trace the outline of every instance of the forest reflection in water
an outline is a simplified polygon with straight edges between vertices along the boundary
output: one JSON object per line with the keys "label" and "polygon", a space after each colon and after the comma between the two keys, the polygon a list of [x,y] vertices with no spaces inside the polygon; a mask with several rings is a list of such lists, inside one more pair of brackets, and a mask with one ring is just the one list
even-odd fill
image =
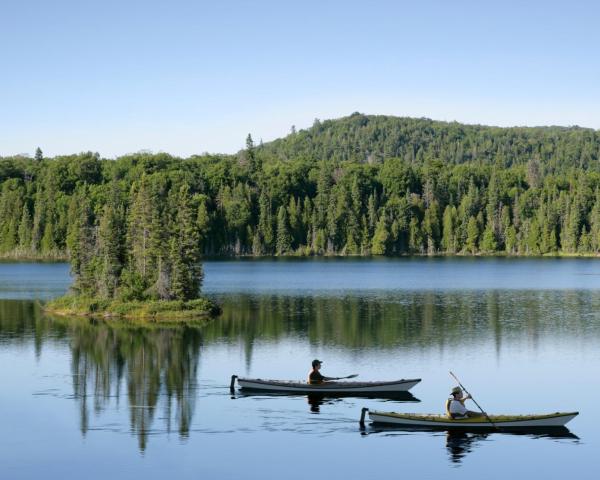
{"label": "forest reflection in water", "polygon": [[459,346],[482,339],[493,339],[498,349],[506,339],[526,336],[535,342],[539,336],[563,334],[578,337],[600,330],[600,292],[563,290],[557,291],[476,291],[395,292],[336,297],[323,296],[247,295],[227,295],[220,299],[223,306],[223,314],[218,320],[207,325],[204,330],[208,341],[225,338],[229,340],[238,339],[244,343],[247,360],[251,361],[252,346],[256,340],[276,340],[292,336],[304,338],[310,343],[333,344],[346,348],[381,349],[405,346],[420,348],[434,348],[449,345]]}
{"label": "forest reflection in water", "polygon": [[[203,348],[214,343],[239,344],[247,365],[251,364],[257,341],[279,342],[287,340],[301,344],[333,345],[339,348],[367,352],[401,347],[429,352],[448,346],[467,346],[485,341],[492,343],[500,356],[504,343],[526,339],[535,346],[545,335],[584,338],[591,332],[600,332],[600,293],[593,291],[544,291],[396,292],[337,297],[333,296],[239,295],[233,294],[217,297],[223,307],[223,316],[204,325],[143,325],[124,322],[48,317],[33,302],[0,300],[0,342],[13,344],[34,342],[36,355],[40,356],[46,341],[67,344],[70,354],[73,394],[79,406],[80,428],[83,435],[88,433],[91,413],[99,414],[126,395],[131,432],[138,437],[139,448],[143,451],[158,419],[164,420],[166,432],[177,431],[181,438],[188,437],[199,392],[198,367]],[[448,436],[448,450],[454,452],[453,457],[460,458],[460,450],[468,451],[479,438]],[[308,399],[311,411],[318,412],[322,401]]]}

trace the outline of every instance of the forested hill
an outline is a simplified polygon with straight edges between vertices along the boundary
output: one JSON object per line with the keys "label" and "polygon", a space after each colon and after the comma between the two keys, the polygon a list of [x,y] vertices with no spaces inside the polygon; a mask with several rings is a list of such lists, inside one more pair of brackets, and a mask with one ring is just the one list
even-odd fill
{"label": "forested hill", "polygon": [[600,154],[600,132],[578,127],[524,127],[504,128],[443,122],[424,119],[366,115],[355,113],[350,116],[335,120],[315,121],[311,128],[292,133],[286,137],[264,145],[262,149],[266,158],[274,158],[285,160],[300,158],[374,163],[394,156],[418,166],[432,159],[441,161],[446,165],[474,162],[505,167],[527,163],[531,159],[535,159],[543,164],[545,168],[555,171],[573,167],[598,170]]}
{"label": "forested hill", "polygon": [[[39,149],[34,158],[16,157],[0,159],[0,254],[14,258],[75,256],[75,269],[80,255],[113,272],[134,260],[141,270],[177,257],[177,238],[196,238],[203,254],[236,255],[326,255],[502,253],[524,255],[553,254],[594,254],[600,252],[600,137],[597,131],[579,128],[502,128],[464,125],[427,120],[354,114],[341,119],[317,122],[308,130],[294,131],[283,139],[256,146],[249,135],[246,148],[235,155],[204,155],[183,159],[164,154],[138,153],[107,161],[92,153],[46,158]],[[185,221],[177,218],[185,204]]]}

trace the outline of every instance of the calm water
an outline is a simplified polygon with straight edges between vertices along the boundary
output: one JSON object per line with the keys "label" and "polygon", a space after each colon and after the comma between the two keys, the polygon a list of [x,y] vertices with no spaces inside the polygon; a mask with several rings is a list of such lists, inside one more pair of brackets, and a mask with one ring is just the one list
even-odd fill
{"label": "calm water", "polygon": [[[66,264],[0,264],[0,478],[183,478],[305,478],[316,470],[320,478],[447,477],[453,478],[564,477],[593,478],[596,474],[600,419],[598,373],[600,366],[600,261],[591,259],[458,259],[219,261],[206,262],[205,291],[223,304],[223,316],[203,327],[152,327],[50,318],[41,313],[37,302],[65,292],[70,281]],[[363,433],[357,423],[361,408],[419,412],[440,412],[453,384],[447,370],[453,369],[489,413],[522,413],[579,410],[581,415],[569,424],[570,435],[557,436],[500,434],[466,435],[367,428]],[[317,400],[302,396],[230,395],[228,388],[230,375],[299,379],[304,378],[314,357],[325,360],[323,371],[331,376],[359,373],[362,380],[422,377],[411,400],[349,398]]]}

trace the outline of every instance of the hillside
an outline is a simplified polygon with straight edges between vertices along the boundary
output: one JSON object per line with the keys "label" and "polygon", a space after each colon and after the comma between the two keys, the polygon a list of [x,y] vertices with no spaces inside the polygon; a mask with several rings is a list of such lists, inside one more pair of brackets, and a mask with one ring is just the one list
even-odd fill
{"label": "hillside", "polygon": [[578,127],[522,127],[506,128],[443,122],[425,119],[355,114],[335,120],[316,121],[312,127],[287,136],[264,145],[262,149],[266,158],[285,160],[300,158],[315,160],[349,161],[361,163],[372,163],[395,157],[401,158],[413,164],[421,165],[428,160],[435,159],[447,164],[459,164],[473,162],[507,167],[523,164],[534,158],[551,170],[574,167],[588,169],[598,169],[600,154],[600,132]]}

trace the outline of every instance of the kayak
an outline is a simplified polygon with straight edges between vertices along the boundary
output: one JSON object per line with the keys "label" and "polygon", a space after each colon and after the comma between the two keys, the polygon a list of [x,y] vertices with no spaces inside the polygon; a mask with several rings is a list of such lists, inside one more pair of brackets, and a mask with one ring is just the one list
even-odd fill
{"label": "kayak", "polygon": [[[452,419],[445,415],[388,412],[372,411],[363,408],[360,424],[364,424],[364,415],[367,410],[370,420],[375,423],[391,424],[406,427],[450,429],[448,428],[485,429],[495,428],[485,417],[458,419]],[[547,428],[562,427],[578,415],[578,412],[555,413],[538,415],[489,415],[490,420],[494,423],[495,427],[500,429]]]}
{"label": "kayak", "polygon": [[421,379],[403,379],[394,381],[364,382],[331,381],[324,383],[314,385],[299,381],[269,380],[243,378],[239,378],[234,375],[231,382],[231,388],[232,390],[236,379],[242,390],[249,390],[266,392],[289,393],[318,393],[341,394],[387,394],[407,391],[421,381]]}

